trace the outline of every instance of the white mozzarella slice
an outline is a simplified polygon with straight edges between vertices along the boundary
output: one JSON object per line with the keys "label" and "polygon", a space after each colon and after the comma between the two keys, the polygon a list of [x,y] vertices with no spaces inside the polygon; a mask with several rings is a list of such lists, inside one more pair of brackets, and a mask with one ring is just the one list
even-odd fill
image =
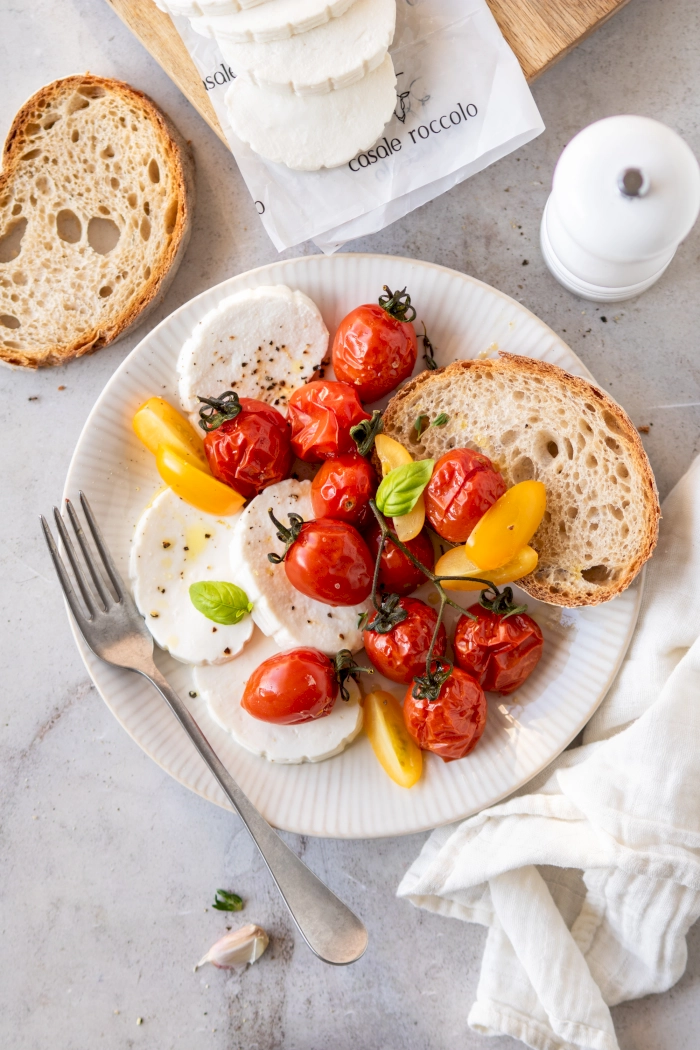
{"label": "white mozzarella slice", "polygon": [[194,20],[193,27],[203,35],[217,38],[222,35],[235,42],[257,41],[264,43],[284,39],[293,35],[307,32],[346,12],[356,0],[275,0],[249,10],[228,14],[223,14],[215,20],[208,18]]}
{"label": "white mozzarella slice", "polygon": [[228,661],[238,654],[251,636],[254,625],[251,615],[234,625],[215,624],[196,609],[190,600],[189,585],[202,580],[238,582],[231,568],[229,550],[235,522],[240,515],[219,519],[196,510],[167,489],[158,494],[142,514],[131,543],[129,570],[135,602],[157,644],[178,660],[193,664],[212,664]]}
{"label": "white mozzarella slice", "polygon": [[330,714],[314,721],[295,725],[277,725],[256,719],[240,706],[246,683],[250,675],[261,662],[280,651],[274,641],[257,630],[241,655],[234,661],[225,665],[196,668],[193,676],[195,688],[207,704],[210,715],[222,728],[229,732],[240,746],[273,762],[291,764],[320,761],[338,754],[357,736],[362,726],[362,709],[359,703],[359,689],[352,679],[348,680],[348,689],[351,699],[346,702],[339,696]]}
{"label": "white mozzarella slice", "polygon": [[266,558],[269,552],[283,553],[283,547],[267,512],[271,508],[280,522],[287,526],[289,512],[296,513],[306,520],[314,518],[310,496],[311,482],[290,479],[271,486],[255,498],[241,514],[232,535],[230,555],[236,578],[254,604],[253,618],[264,634],[273,637],[280,649],[310,646],[332,655],[342,648],[356,652],[363,647],[363,636],[358,627],[358,616],[371,607],[369,601],[357,606],[333,607],[305,596],[289,583],[283,563],[273,564]]}
{"label": "white mozzarella slice", "polygon": [[157,6],[163,11],[172,15],[193,18],[205,16],[221,16],[233,14],[252,8],[270,0],[156,0]]}
{"label": "white mozzarella slice", "polygon": [[349,162],[358,154],[370,148],[380,137],[385,126],[391,118],[396,104],[396,78],[391,58],[388,53],[378,67],[351,86],[324,94],[299,96],[295,94],[267,91],[242,78],[236,79],[226,92],[225,101],[233,133],[255,152],[273,162],[283,163],[293,170],[309,171],[336,167]]}
{"label": "white mozzarella slice", "polygon": [[262,88],[274,91],[295,93],[299,95],[320,94],[350,86],[381,64],[393,39],[396,17],[396,0],[357,0],[345,13],[308,32],[270,43],[235,43],[225,34],[217,33],[216,38],[223,54],[237,75]]}
{"label": "white mozzarella slice", "polygon": [[211,398],[233,389],[241,396],[256,398],[274,405],[284,413],[290,393],[314,377],[327,354],[329,334],[320,312],[312,300],[300,291],[278,285],[246,290],[225,299],[201,320],[183,346],[178,359],[179,392],[182,405],[195,428],[199,419],[198,395]]}

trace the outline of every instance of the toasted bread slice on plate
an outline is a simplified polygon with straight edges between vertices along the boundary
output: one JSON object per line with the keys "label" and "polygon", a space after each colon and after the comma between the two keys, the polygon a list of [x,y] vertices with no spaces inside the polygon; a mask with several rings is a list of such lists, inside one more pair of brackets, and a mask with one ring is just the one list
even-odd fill
{"label": "toasted bread slice on plate", "polygon": [[15,117],[4,148],[0,187],[0,362],[32,368],[61,364],[114,341],[142,320],[161,297],[174,276],[188,240],[194,199],[193,164],[188,146],[169,121],[147,96],[119,81],[84,74],[55,81],[32,96]]}
{"label": "toasted bread slice on plate", "polygon": [[[391,398],[384,417],[384,432],[408,447],[416,459],[436,458],[455,447],[476,447],[492,459],[509,486],[533,477],[546,485],[548,511],[531,544],[539,553],[538,568],[517,584],[538,600],[561,606],[593,605],[610,600],[625,589],[653,552],[657,538],[660,509],[652,470],[636,429],[620,406],[594,385],[551,364],[526,357],[503,353],[496,359],[458,361],[445,368],[420,374]],[[414,424],[420,414],[435,419],[442,412],[449,418],[445,426],[429,427],[419,436]]]}

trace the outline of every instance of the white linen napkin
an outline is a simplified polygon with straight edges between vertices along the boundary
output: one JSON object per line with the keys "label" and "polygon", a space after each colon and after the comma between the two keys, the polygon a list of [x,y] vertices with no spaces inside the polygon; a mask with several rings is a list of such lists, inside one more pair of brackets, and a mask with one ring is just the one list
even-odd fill
{"label": "white linen napkin", "polygon": [[666,990],[680,978],[686,966],[686,932],[700,914],[700,588],[700,456],[664,502],[659,545],[649,565],[638,626],[622,668],[605,701],[586,728],[582,746],[565,752],[540,776],[508,800],[461,823],[436,830],[400,884],[398,895],[421,907],[489,927],[476,1000],[467,1019],[471,1027],[485,1035],[508,1034],[539,1050],[619,1050],[609,1007],[623,1001]]}

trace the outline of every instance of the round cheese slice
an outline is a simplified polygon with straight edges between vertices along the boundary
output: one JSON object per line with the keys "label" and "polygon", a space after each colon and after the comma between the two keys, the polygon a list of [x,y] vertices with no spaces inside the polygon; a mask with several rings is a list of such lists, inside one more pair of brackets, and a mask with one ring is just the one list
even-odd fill
{"label": "round cheese slice", "polygon": [[234,14],[270,1],[271,0],[156,0],[156,5],[163,11],[172,15],[193,18],[212,15],[219,16]]}
{"label": "round cheese slice", "polygon": [[[224,57],[239,77],[270,91],[295,93],[299,95],[320,94],[350,86],[379,66],[383,61],[394,35],[396,18],[396,0],[357,0],[343,15],[307,32],[269,43],[250,42],[237,43],[222,32],[216,32],[216,39]],[[212,28],[216,31],[216,22],[212,22]]]}
{"label": "round cheese slice", "polygon": [[288,581],[284,565],[271,563],[267,556],[270,552],[282,554],[284,549],[268,514],[270,507],[281,524],[288,525],[288,513],[296,513],[306,520],[314,519],[310,496],[311,482],[290,479],[269,487],[252,500],[239,517],[231,539],[230,553],[231,565],[238,581],[254,604],[252,618],[265,635],[272,636],[280,649],[310,646],[332,655],[344,648],[356,653],[363,645],[363,635],[357,624],[360,614],[370,609],[370,601],[357,606],[330,606],[305,596]]}
{"label": "round cheese slice", "polygon": [[225,101],[232,130],[239,139],[248,144],[253,151],[271,161],[285,164],[293,170],[314,171],[323,168],[334,168],[349,162],[358,154],[370,148],[379,138],[394,112],[396,101],[396,78],[391,57],[387,54],[379,66],[350,86],[324,94],[300,95],[264,90],[244,78],[237,78],[226,92]]}
{"label": "round cheese slice", "polygon": [[248,10],[226,14],[222,12],[221,17],[198,19],[193,22],[193,27],[201,34],[218,38],[222,35],[233,41],[242,43],[256,41],[264,43],[285,39],[293,35],[307,32],[345,13],[356,0],[274,0]]}
{"label": "round cheese slice", "polygon": [[245,290],[227,298],[203,317],[183,346],[178,359],[179,391],[182,406],[196,429],[199,421],[199,396],[210,398],[221,396],[227,390],[272,404],[285,414],[287,401],[295,389],[312,379],[321,366],[328,351],[329,332],[315,303],[303,293],[283,285],[277,285]]}
{"label": "round cheese slice", "polygon": [[359,689],[352,679],[348,680],[349,701],[345,701],[339,696],[330,714],[312,721],[295,725],[279,725],[266,722],[255,718],[242,708],[241,701],[248,678],[261,662],[280,651],[275,642],[256,629],[254,636],[242,654],[231,663],[219,666],[197,667],[193,674],[194,687],[206,702],[211,716],[220,726],[232,735],[236,743],[255,754],[277,763],[294,764],[320,761],[338,754],[357,736],[362,727],[362,709],[359,703]]}
{"label": "round cheese slice", "polygon": [[131,544],[129,570],[135,602],[157,644],[178,660],[193,664],[214,664],[230,660],[239,653],[251,636],[254,625],[250,614],[235,626],[214,623],[196,609],[188,595],[191,583],[208,580],[239,583],[232,571],[228,554],[236,515],[226,519],[218,519],[196,510],[167,488],[156,496],[140,517]]}

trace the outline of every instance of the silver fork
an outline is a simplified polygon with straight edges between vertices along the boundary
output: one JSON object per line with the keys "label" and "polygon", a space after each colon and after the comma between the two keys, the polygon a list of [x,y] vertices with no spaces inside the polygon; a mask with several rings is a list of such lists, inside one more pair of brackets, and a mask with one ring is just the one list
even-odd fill
{"label": "silver fork", "polygon": [[[150,681],[163,697],[250,832],[302,936],[312,951],[324,962],[339,965],[352,963],[363,955],[368,941],[367,931],[359,919],[289,848],[256,809],[223,765],[185,705],[160,672],[153,661],[153,640],[118,572],[98,527],[86,497],[81,491],[80,500],[88,527],[99,556],[101,567],[84,532],[77,513],[70,500],[66,500],[67,514],[92,582],[90,587],[59,509],[54,507],[55,522],[84,604],[80,602],[45,518],[41,517],[45,538],[68,605],[87,644],[94,654],[113,665],[137,672]],[[111,593],[103,572],[107,576],[116,596]]]}

